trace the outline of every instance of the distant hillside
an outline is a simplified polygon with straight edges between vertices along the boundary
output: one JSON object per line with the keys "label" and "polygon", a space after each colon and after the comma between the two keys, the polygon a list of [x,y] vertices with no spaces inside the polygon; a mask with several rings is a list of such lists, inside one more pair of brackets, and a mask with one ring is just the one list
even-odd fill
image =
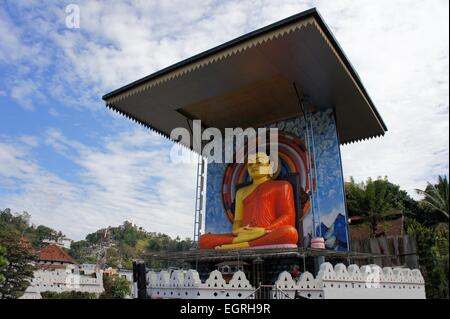
{"label": "distant hillside", "polygon": [[164,234],[145,231],[143,228],[126,221],[118,227],[110,227],[99,230],[86,236],[85,240],[72,243],[72,247],[70,253],[73,257],[81,262],[87,262],[94,263],[98,261],[102,266],[132,268],[132,260],[135,258],[142,258],[145,253],[153,251],[180,251],[189,249],[192,245],[191,239],[182,240],[178,237],[173,239],[169,236]]}
{"label": "distant hillside", "polygon": [[[146,253],[154,251],[177,251],[188,250],[193,245],[189,238],[182,240],[178,237],[174,239],[167,235],[153,232],[148,232],[142,228],[127,221],[121,225],[116,227],[111,227],[100,229],[93,233],[87,235],[85,240],[77,241],[72,242],[71,249],[68,251],[71,257],[82,263],[98,263],[103,267],[113,267],[132,268],[132,260],[135,258],[143,258]],[[0,227],[6,227],[15,231],[21,234],[28,239],[34,248],[39,248],[45,245],[44,239],[56,240],[65,236],[64,234],[44,225],[35,226],[30,224],[30,216],[27,212],[19,213],[13,213],[8,208],[4,210],[0,210]]]}
{"label": "distant hillside", "polygon": [[64,235],[61,231],[57,231],[49,227],[42,225],[36,226],[30,224],[30,215],[26,212],[20,213],[12,213],[10,209],[6,208],[5,210],[0,210],[0,229],[8,230],[16,232],[22,236],[26,237],[31,244],[32,244],[34,248],[38,248],[42,246],[45,239],[58,241],[57,240],[64,237]]}

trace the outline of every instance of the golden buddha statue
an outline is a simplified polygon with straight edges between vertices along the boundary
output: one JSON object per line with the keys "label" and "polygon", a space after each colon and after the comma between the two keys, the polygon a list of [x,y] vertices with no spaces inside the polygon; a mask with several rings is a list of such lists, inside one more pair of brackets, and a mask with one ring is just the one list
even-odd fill
{"label": "golden buddha statue", "polygon": [[295,217],[296,215],[292,185],[286,181],[276,181],[272,179],[273,171],[273,167],[267,154],[259,152],[249,156],[247,166],[248,172],[252,180],[252,184],[242,188],[237,191],[235,201],[235,216],[231,234],[205,234],[200,237],[199,244],[200,249],[235,249],[269,245],[296,244],[298,239],[298,235],[295,225]]}

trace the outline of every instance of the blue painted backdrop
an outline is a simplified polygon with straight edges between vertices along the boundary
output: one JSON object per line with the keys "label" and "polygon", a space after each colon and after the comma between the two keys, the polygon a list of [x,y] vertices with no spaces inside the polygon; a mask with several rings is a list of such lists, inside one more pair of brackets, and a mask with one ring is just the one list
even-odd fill
{"label": "blue painted backdrop", "polygon": [[[319,200],[317,205],[320,215],[320,222],[316,219],[316,230],[321,232],[326,241],[327,249],[347,250],[348,236],[348,228],[343,183],[342,169],[339,144],[336,131],[335,119],[331,109],[314,113],[312,117],[316,157],[317,188]],[[209,163],[207,169],[206,203],[205,210],[205,231],[213,233],[227,233],[231,231],[231,225],[226,216],[223,208],[221,195],[222,181],[227,164]],[[267,127],[276,127],[280,130],[298,136],[305,141],[304,123],[303,118],[295,118],[271,124]],[[310,211],[303,221],[304,225],[305,246],[309,246],[309,242],[312,232],[312,215]]]}

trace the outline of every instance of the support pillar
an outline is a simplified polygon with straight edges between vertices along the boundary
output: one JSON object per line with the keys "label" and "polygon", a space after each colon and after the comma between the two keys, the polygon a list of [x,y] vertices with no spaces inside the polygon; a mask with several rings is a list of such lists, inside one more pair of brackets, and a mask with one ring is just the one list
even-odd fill
{"label": "support pillar", "polygon": [[[257,289],[262,285],[265,283],[264,268],[264,261],[262,258],[258,257],[257,258],[253,260],[253,277],[252,275],[253,286]],[[266,297],[262,295],[263,293],[264,292],[259,289],[256,296],[254,297],[257,299],[261,299]]]}
{"label": "support pillar", "polygon": [[317,276],[320,270],[320,268],[321,264],[325,262],[325,257],[323,256],[314,256],[314,270],[315,276]]}
{"label": "support pillar", "polygon": [[133,297],[139,299],[146,299],[147,297],[147,291],[146,270],[145,263],[141,261],[134,261],[133,264],[133,286],[134,290],[133,293]]}

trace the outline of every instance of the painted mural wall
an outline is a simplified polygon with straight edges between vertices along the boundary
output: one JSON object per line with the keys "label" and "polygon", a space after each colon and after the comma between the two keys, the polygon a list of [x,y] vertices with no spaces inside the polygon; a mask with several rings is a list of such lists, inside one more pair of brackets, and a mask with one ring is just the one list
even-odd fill
{"label": "painted mural wall", "polygon": [[[316,202],[317,211],[315,221],[315,232],[325,238],[326,248],[336,250],[348,250],[348,229],[340,152],[334,116],[332,108],[312,114],[312,121],[314,137],[318,200]],[[206,203],[205,210],[205,233],[231,233],[231,224],[226,215],[222,200],[222,183],[227,164],[209,163],[207,169]],[[275,127],[282,131],[300,138],[306,142],[304,118],[294,118],[269,125],[267,127]],[[313,221],[311,209],[303,220],[303,233],[305,240],[305,247],[309,246],[313,231]]]}

